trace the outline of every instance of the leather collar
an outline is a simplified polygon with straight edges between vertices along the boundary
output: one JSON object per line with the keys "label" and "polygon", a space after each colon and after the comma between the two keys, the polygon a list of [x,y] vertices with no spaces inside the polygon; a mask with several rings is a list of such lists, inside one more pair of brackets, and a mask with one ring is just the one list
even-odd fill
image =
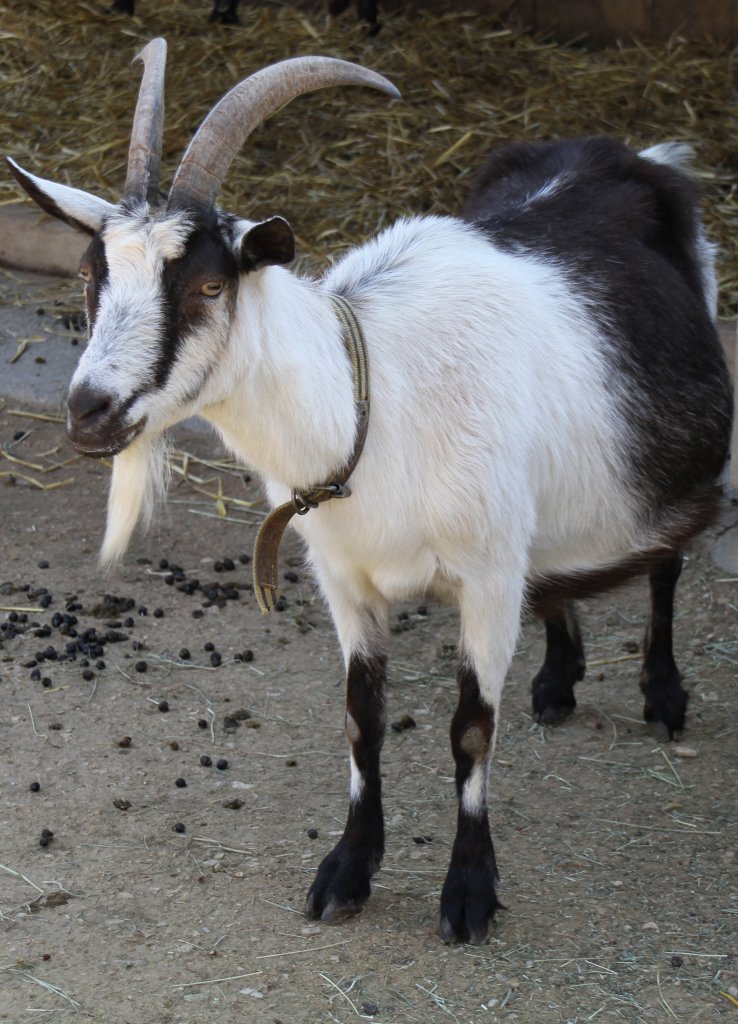
{"label": "leather collar", "polygon": [[333,498],[348,498],[351,492],[346,485],[357,464],[364,446],[369,420],[369,379],[366,346],[362,329],[353,309],[346,299],[334,294],[331,298],[342,329],[342,337],[352,364],[357,429],[353,450],[347,461],[333,476],[330,481],[299,492],[293,490],[291,500],[271,511],[264,520],[255,539],[253,559],[253,589],[262,614],[268,614],[276,602],[279,593],[278,574],[278,559],[280,543],[285,530],[294,515],[304,515],[322,503]]}

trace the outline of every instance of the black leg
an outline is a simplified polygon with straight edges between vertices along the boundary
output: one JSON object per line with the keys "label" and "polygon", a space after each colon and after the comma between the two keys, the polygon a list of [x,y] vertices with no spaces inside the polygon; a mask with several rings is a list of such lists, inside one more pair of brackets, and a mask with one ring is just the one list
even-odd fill
{"label": "black leg", "polygon": [[343,836],[333,851],[324,858],[308,894],[305,913],[308,917],[336,922],[357,912],[370,895],[370,879],[380,866],[384,851],[384,827],[381,797],[380,756],[385,730],[386,657],[382,655],[366,656],[355,654],[350,658],[347,679],[346,731],[351,747],[351,788],[349,813]]}
{"label": "black leg", "polygon": [[544,663],[532,682],[532,709],[534,718],[544,724],[553,724],[563,720],[573,713],[576,703],[573,685],[584,677],[585,661],[579,626],[572,603],[563,603],[556,613],[548,609],[545,621],[546,637],[546,650]]}
{"label": "black leg", "polygon": [[225,24],[239,24],[238,11],[238,0],[214,0],[213,8],[207,20],[211,23],[219,22]]}
{"label": "black leg", "polygon": [[644,658],[639,685],[645,697],[644,718],[659,730],[668,733],[669,740],[673,738],[675,732],[683,730],[689,695],[681,685],[681,676],[674,660],[672,631],[675,588],[682,569],[682,555],[678,551],[667,560],[658,564],[650,571],[651,617],[644,643]]}
{"label": "black leg", "polygon": [[470,665],[464,663],[459,668],[458,677],[460,693],[459,703],[451,725],[451,743],[456,766],[456,784],[458,803],[457,831],[448,872],[442,891],[440,933],[443,942],[468,941],[479,945],[487,940],[491,921],[497,908],[502,906],[496,898],[495,883],[498,878],[486,807],[487,771],[493,745],[495,722],[493,709],[482,702],[476,673]]}

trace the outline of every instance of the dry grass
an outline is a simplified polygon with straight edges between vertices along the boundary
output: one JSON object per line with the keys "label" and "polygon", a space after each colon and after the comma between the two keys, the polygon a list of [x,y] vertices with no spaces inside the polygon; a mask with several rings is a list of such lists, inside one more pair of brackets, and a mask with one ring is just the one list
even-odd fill
{"label": "dry grass", "polygon": [[[666,139],[687,140],[697,147],[710,235],[721,243],[722,314],[735,317],[738,306],[738,199],[735,188],[736,150],[728,125],[737,115],[733,63],[726,47],[688,42],[676,35],[666,44],[633,43],[591,52],[521,35],[488,14],[455,12],[439,15],[410,4],[407,12],[386,13],[382,32],[374,39],[348,15],[330,22],[318,3],[311,14],[304,6],[275,2],[244,5],[239,28],[206,25],[207,3],[140,3],[141,17],[107,16],[103,3],[60,4],[39,0],[4,11],[0,63],[5,99],[0,120],[1,148],[32,170],[115,199],[124,179],[128,138],[139,73],[128,66],[131,56],[153,35],[166,35],[169,45],[164,181],[168,180],[198,121],[223,92],[255,68],[290,55],[320,53],[356,60],[389,76],[403,92],[403,103],[357,89],[322,92],[296,101],[257,132],[232,171],[221,198],[224,205],[254,216],[279,210],[294,224],[306,264],[318,264],[402,214],[427,210],[455,212],[467,191],[470,174],[491,146],[509,140],[610,132],[639,147]],[[0,182],[0,202],[18,202],[18,191],[9,178]]]}

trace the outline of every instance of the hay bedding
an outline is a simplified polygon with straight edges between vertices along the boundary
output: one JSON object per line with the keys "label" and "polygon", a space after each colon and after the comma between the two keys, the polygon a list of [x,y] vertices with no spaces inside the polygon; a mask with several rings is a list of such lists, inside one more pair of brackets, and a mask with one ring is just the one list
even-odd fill
{"label": "hay bedding", "polygon": [[[525,35],[506,27],[497,17],[477,12],[432,13],[415,4],[384,14],[382,32],[371,38],[350,12],[332,21],[321,4],[243,3],[240,27],[207,26],[208,3],[177,0],[141,1],[137,18],[105,14],[103,3],[62,4],[40,0],[6,6],[0,31],[0,66],[4,97],[0,119],[1,148],[31,170],[116,199],[124,179],[128,138],[139,73],[128,66],[131,56],[154,35],[166,35],[169,45],[163,179],[167,183],[195,126],[219,96],[253,69],[290,55],[321,53],[358,61],[390,77],[402,91],[403,102],[388,102],[384,96],[359,89],[330,90],[298,99],[255,133],[233,168],[221,196],[222,206],[255,216],[279,211],[293,223],[303,255],[301,265],[314,267],[402,214],[423,211],[456,212],[468,188],[470,176],[491,146],[511,140],[610,132],[637,147],[669,139],[689,140],[697,149],[709,235],[720,243],[721,314],[734,317],[738,311],[738,198],[735,185],[737,112],[733,61],[726,47],[688,42],[676,35],[666,44],[634,42],[589,52],[582,44],[567,47]],[[0,178],[0,204],[20,201],[10,176]]]}

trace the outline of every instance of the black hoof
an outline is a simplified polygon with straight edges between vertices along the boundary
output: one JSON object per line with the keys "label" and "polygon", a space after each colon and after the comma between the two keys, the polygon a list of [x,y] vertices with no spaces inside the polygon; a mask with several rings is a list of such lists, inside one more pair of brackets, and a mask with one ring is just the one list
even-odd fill
{"label": "black hoof", "polygon": [[644,719],[658,734],[662,734],[672,740],[675,734],[684,731],[689,694],[681,686],[678,674],[657,683],[651,676],[641,676],[641,690],[645,694]]}
{"label": "black hoof", "polygon": [[439,934],[444,943],[449,944],[462,942],[480,946],[489,941],[490,928],[497,909],[505,909],[497,898],[495,888],[497,877],[493,851],[476,864],[464,866],[460,861],[453,858],[442,892]]}
{"label": "black hoof", "polygon": [[545,664],[532,681],[532,713],[535,720],[541,724],[552,725],[563,721],[572,715],[576,707],[576,699],[574,695],[574,684],[584,676],[584,666],[573,663],[568,666],[566,671],[553,671]]}
{"label": "black hoof", "polygon": [[360,912],[370,895],[370,879],[381,863],[381,854],[354,850],[342,841],[337,846],[321,863],[306,900],[305,914],[308,918],[321,920],[327,923],[338,923]]}
{"label": "black hoof", "polygon": [[534,720],[538,723],[544,725],[557,725],[573,715],[576,707],[576,701],[570,704],[552,705],[547,705],[538,711],[534,705],[533,712]]}

